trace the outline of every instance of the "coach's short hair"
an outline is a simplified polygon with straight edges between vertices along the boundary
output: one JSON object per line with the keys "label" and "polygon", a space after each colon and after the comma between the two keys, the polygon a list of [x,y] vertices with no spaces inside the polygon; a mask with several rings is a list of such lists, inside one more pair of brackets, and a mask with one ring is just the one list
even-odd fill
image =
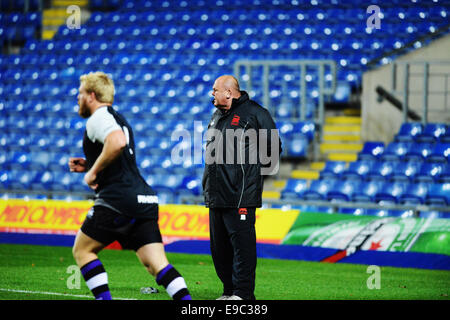
{"label": "coach's short hair", "polygon": [[84,85],[85,89],[88,93],[95,92],[96,98],[99,102],[108,103],[112,104],[114,99],[114,83],[112,79],[106,74],[103,72],[100,71],[96,72],[92,72],[80,76],[80,82]]}

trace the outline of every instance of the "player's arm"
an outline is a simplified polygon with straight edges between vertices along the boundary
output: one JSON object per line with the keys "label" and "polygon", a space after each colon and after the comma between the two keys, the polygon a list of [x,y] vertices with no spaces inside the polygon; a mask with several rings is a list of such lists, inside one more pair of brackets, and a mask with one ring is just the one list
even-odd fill
{"label": "player's arm", "polygon": [[105,139],[103,148],[101,153],[93,165],[90,169],[86,174],[84,178],[85,182],[93,189],[95,190],[98,185],[96,182],[97,175],[111,163],[120,155],[122,151],[125,147],[127,142],[125,134],[122,130],[114,130],[107,135]]}

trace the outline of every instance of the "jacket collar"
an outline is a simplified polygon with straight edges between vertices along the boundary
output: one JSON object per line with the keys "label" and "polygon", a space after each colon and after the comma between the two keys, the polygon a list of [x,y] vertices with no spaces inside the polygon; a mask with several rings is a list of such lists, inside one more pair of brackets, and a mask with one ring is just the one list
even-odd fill
{"label": "jacket collar", "polygon": [[249,100],[249,97],[246,91],[240,91],[241,95],[238,99],[233,98],[232,100],[232,104],[230,110],[231,110],[242,104],[248,100]]}
{"label": "jacket collar", "polygon": [[245,91],[240,91],[241,95],[239,98],[233,98],[231,108],[225,111],[218,109],[217,112],[222,116],[228,115],[230,113],[239,106],[249,100],[249,97],[247,92]]}

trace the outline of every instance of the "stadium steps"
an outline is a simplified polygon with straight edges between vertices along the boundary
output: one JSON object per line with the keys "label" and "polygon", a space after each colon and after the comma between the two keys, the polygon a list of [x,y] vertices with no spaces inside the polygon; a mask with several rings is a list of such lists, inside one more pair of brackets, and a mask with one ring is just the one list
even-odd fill
{"label": "stadium steps", "polygon": [[297,169],[292,171],[291,176],[292,178],[296,179],[315,180],[319,178],[319,170],[311,169]]}
{"label": "stadium steps", "polygon": [[287,181],[286,179],[269,179],[264,182],[264,188],[262,196],[263,200],[278,199],[280,199],[282,190],[285,188]]}
{"label": "stadium steps", "polygon": [[346,116],[353,116],[360,117],[361,115],[361,109],[359,108],[347,108],[343,110],[343,114]]}
{"label": "stadium steps", "polygon": [[265,200],[280,199],[282,190],[284,189],[293,169],[293,165],[285,162],[281,162],[277,175],[268,177],[264,182],[264,188],[262,196],[264,201]]}
{"label": "stadium steps", "polygon": [[42,40],[51,40],[54,36],[60,26],[66,23],[66,19],[71,16],[73,11],[69,10],[69,12],[67,12],[68,7],[74,5],[79,7],[81,11],[81,23],[87,20],[90,15],[87,9],[89,2],[88,0],[52,0],[52,8],[43,10],[42,25]]}
{"label": "stadium steps", "polygon": [[325,122],[323,136],[323,141],[320,145],[320,151],[323,159],[327,161],[356,161],[358,152],[362,151],[363,145],[361,141],[361,118],[355,112],[354,115],[347,115],[344,111],[344,115],[332,116],[326,117]]}
{"label": "stadium steps", "polygon": [[[361,118],[357,112],[352,112],[348,113],[343,112],[343,115],[337,115],[333,114],[326,116],[324,128],[323,140],[319,147],[320,151],[319,161],[313,161],[298,166],[291,169],[288,178],[308,180],[310,184],[312,180],[316,180],[320,178],[320,172],[324,169],[326,161],[344,161],[348,162],[357,160],[357,153],[362,149],[363,145],[361,141]],[[286,185],[275,181],[272,183],[278,183],[277,188],[269,185],[265,194],[268,199],[278,195]],[[282,182],[286,183],[287,178]]]}

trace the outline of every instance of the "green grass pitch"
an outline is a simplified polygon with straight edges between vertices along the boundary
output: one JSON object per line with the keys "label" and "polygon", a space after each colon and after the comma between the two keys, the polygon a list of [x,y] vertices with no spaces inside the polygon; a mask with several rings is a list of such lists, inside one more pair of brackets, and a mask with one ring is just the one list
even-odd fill
{"label": "green grass pitch", "polygon": [[[311,300],[322,299],[326,300],[355,299],[371,300],[376,299],[390,300],[395,299],[449,300],[450,282],[450,272],[446,271],[382,267],[380,273],[380,289],[368,289],[367,280],[372,274],[367,272],[367,265],[338,264],[268,259],[258,259],[255,296],[259,300]],[[81,277],[79,289],[75,288],[69,289],[68,284],[77,284],[72,277],[76,274],[70,271],[70,266],[75,264],[71,252],[71,248],[27,245],[12,245],[0,244],[0,300],[45,300],[52,299],[67,300],[78,299],[87,300],[93,298]],[[99,255],[108,273],[110,288],[113,298],[148,300],[169,300],[163,287],[158,286],[155,281],[140,264],[133,251],[104,250]],[[169,261],[178,269],[185,279],[194,300],[212,300],[221,295],[221,283],[216,276],[210,255],[179,254],[167,253]],[[159,293],[154,294],[142,294],[139,289],[146,286],[158,287]]]}

